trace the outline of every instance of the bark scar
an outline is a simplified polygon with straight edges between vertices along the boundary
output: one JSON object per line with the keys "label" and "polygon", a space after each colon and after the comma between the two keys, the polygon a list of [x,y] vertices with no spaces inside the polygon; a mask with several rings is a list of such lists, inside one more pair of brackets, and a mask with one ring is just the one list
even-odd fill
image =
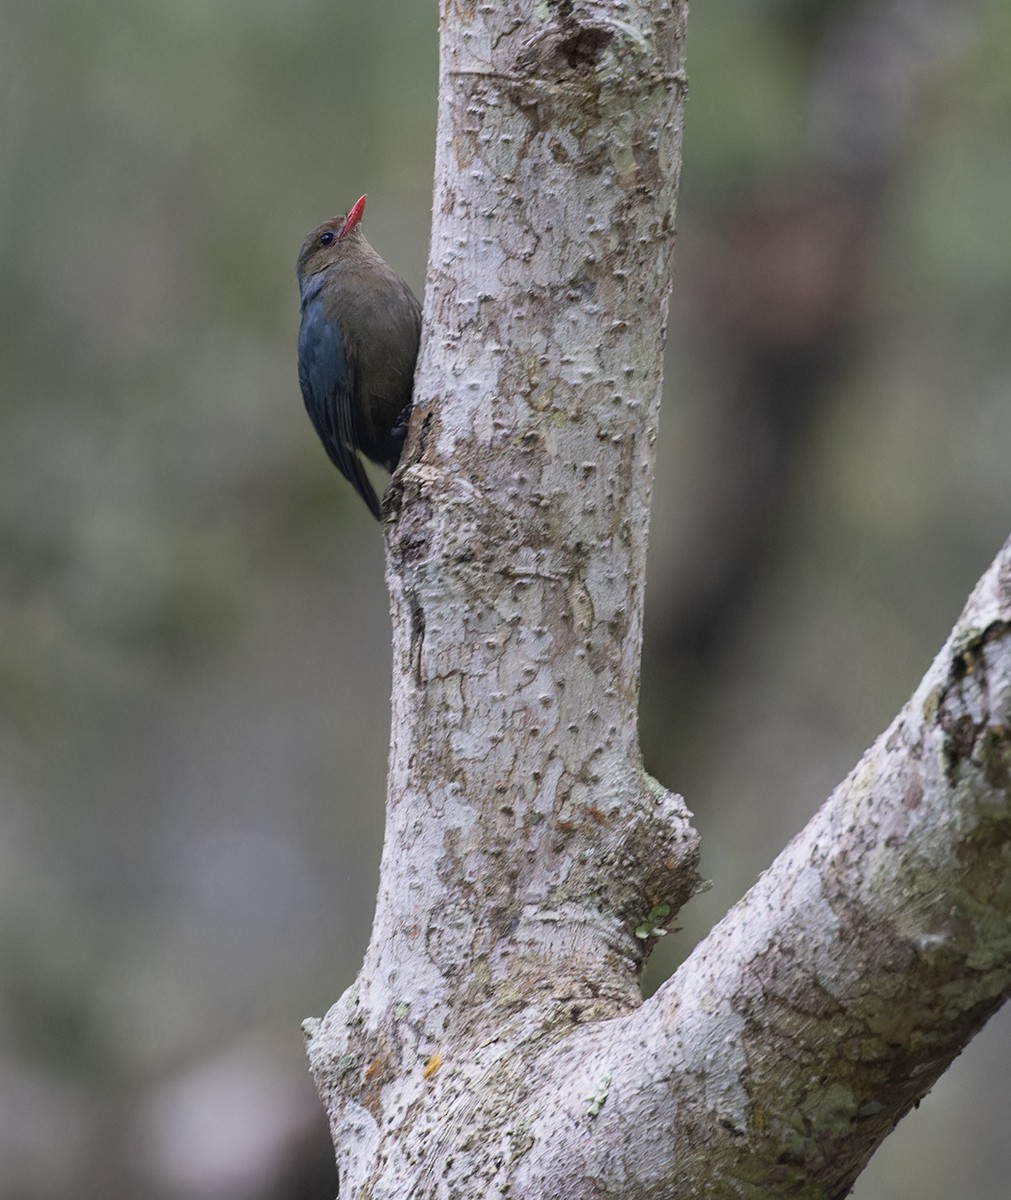
{"label": "bark scar", "polygon": [[416,593],[412,591],[408,595],[410,614],[410,657],[414,682],[419,688],[423,686],[422,667],[422,655],[425,633],[425,618],[424,613]]}
{"label": "bark scar", "polygon": [[[939,699],[939,724],[944,734],[943,751],[945,777],[953,784],[961,763],[977,754],[977,744],[982,739],[982,747],[986,752],[983,765],[989,781],[1007,778],[1007,727],[1002,723],[994,724],[993,706],[987,675],[986,646],[1011,634],[1011,622],[996,619],[984,628],[970,627],[954,642],[948,681]],[[979,690],[983,706],[977,720],[968,709],[972,706],[963,691],[968,682]],[[948,703],[954,692],[958,702],[954,712],[949,709]]]}

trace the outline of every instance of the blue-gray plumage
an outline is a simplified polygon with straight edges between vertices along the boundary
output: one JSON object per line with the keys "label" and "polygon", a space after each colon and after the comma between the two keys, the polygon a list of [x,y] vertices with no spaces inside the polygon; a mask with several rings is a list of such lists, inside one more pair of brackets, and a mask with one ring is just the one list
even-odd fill
{"label": "blue-gray plumage", "polygon": [[296,264],[302,311],[298,347],[299,378],[306,409],[332,461],[356,489],[377,519],[381,516],[380,503],[362,465],[358,452],[392,472],[398,464],[407,429],[421,325],[421,307],[408,286],[372,248],[359,227],[367,198],[363,195],[345,217],[336,217],[320,225],[304,241]]}

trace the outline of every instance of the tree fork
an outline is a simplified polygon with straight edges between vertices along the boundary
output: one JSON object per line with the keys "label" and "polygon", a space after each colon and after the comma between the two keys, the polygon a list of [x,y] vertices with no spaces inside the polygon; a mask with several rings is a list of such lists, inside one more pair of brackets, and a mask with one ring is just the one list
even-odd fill
{"label": "tree fork", "polygon": [[435,204],[422,345],[409,444],[387,499],[387,576],[393,608],[393,714],[386,833],[373,935],[358,980],[322,1020],[305,1023],[311,1062],[337,1148],[342,1195],[388,1200],[410,1197],[842,1197],[878,1144],[1011,989],[1011,889],[1006,885],[1011,755],[1011,542],[992,566],[915,697],[808,827],[652,999],[642,1004],[637,975],[652,939],[697,887],[698,840],[682,802],[643,773],[636,734],[645,556],[680,154],[686,5],[659,0],[544,3],[443,0]]}

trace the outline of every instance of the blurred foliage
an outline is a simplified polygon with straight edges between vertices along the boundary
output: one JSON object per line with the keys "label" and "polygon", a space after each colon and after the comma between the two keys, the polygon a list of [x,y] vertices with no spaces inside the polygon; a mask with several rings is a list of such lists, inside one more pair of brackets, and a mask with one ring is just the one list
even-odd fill
{"label": "blurred foliage", "polygon": [[[389,636],[379,531],[314,443],[295,383],[295,253],[305,230],[369,192],[369,237],[420,293],[427,249],[437,78],[437,9],[413,0],[317,2],[6,0],[0,44],[0,757],[0,1198],[22,1200],[142,1193],[153,1198],[330,1195],[325,1130],[302,1059],[297,1019],[324,1011],[353,977],[369,931],[380,844],[388,721]],[[1011,191],[1011,16],[1005,4],[876,6],[793,0],[710,0],[693,14],[680,236],[651,559],[642,727],[647,764],[696,809],[714,889],[688,908],[684,933],[665,939],[653,981],[717,918],[808,816],[904,700],[1011,524],[1011,248],[1003,228]],[[1005,1196],[1010,1169],[1003,1081],[1011,1067],[1009,1021],[999,1018],[876,1158],[857,1197]],[[893,68],[866,86],[852,45],[876,47]]]}

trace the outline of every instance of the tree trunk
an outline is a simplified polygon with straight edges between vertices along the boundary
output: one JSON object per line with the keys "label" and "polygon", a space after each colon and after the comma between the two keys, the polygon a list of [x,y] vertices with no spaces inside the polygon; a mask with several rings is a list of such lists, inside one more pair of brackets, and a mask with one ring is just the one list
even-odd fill
{"label": "tree trunk", "polygon": [[697,886],[698,840],[682,802],[643,773],[636,732],[645,553],[680,153],[685,5],[654,0],[444,2],[433,236],[411,439],[390,497],[387,570],[393,609],[393,721],[386,833],[374,932],[359,979],[322,1021],[306,1022],[312,1068],[331,1121],[344,1197],[842,1196],[874,1148],[1011,987],[1010,888],[1005,884],[1011,711],[1011,548],[1006,547],[914,699],[809,827],[651,1002],[642,1004],[638,976],[649,948]]}

